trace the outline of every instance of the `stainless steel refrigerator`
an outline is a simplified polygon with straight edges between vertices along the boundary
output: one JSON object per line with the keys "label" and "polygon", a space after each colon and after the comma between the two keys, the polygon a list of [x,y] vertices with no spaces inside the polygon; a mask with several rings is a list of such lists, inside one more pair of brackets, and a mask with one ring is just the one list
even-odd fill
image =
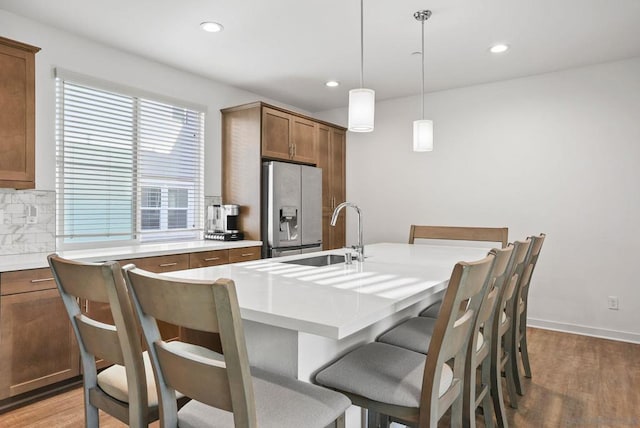
{"label": "stainless steel refrigerator", "polygon": [[275,257],[319,251],[322,250],[322,170],[316,167],[273,161],[263,163],[262,237],[264,257]]}

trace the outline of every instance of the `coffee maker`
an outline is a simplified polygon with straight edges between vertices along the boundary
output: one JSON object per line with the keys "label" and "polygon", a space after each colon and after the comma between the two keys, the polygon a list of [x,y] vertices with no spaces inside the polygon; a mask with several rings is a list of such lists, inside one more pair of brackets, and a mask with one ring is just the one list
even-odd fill
{"label": "coffee maker", "polygon": [[239,220],[240,206],[233,204],[215,204],[207,207],[207,230],[205,234],[205,239],[228,241],[242,240],[244,237],[243,233],[239,231]]}

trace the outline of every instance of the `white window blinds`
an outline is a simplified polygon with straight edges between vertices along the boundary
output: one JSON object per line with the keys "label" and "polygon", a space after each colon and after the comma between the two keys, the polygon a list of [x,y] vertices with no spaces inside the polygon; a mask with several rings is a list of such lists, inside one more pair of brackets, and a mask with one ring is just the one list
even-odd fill
{"label": "white window blinds", "polygon": [[204,115],[203,111],[128,93],[127,89],[115,90],[107,83],[102,87],[58,75],[57,82],[57,157],[58,239],[63,249],[90,243],[117,244],[126,241],[136,242],[158,240],[193,239],[200,237],[203,221],[203,171]]}

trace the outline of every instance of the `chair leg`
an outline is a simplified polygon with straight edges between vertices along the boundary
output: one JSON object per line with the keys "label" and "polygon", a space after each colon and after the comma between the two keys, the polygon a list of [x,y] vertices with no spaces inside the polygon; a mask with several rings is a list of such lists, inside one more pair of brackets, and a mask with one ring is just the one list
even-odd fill
{"label": "chair leg", "polygon": [[[490,378],[491,391],[491,396],[493,403],[493,407],[498,427],[503,428],[507,428],[508,426],[504,401],[501,376],[501,366],[499,358],[501,358],[496,356],[496,358],[492,360]],[[497,364],[493,362],[497,362]]]}
{"label": "chair leg", "polygon": [[[519,359],[519,349],[520,337],[519,330],[520,323],[516,322],[509,330],[506,335],[505,346],[505,351],[508,357],[505,371],[511,373],[506,375],[510,399],[512,398],[510,383],[519,395],[523,395],[522,381],[520,375],[518,357]],[[517,408],[517,403],[515,407],[511,404],[513,408]],[[513,317],[518,319],[518,315]]]}
{"label": "chair leg", "polygon": [[461,428],[463,425],[463,399],[462,395],[459,395],[452,404],[451,408],[451,412],[450,427],[453,428]]}
{"label": "chair leg", "polygon": [[85,389],[85,428],[99,428],[99,409],[90,403],[88,390]]}
{"label": "chair leg", "polygon": [[389,416],[383,415],[377,412],[367,409],[367,428],[388,428],[390,424]]}
{"label": "chair leg", "polygon": [[[520,345],[520,349],[523,367],[524,369],[525,377],[530,378],[532,377],[528,353],[527,344],[527,338],[526,323],[522,319],[520,325],[521,331],[520,338],[521,336]],[[525,316],[526,312],[522,314]]]}
{"label": "chair leg", "polygon": [[481,374],[483,388],[485,387],[489,389],[485,394],[482,400],[482,405],[485,424],[486,428],[494,428],[493,411],[494,411],[492,403],[491,364],[491,360],[489,355],[482,363]]}
{"label": "chair leg", "polygon": [[475,359],[471,357],[467,356],[465,371],[465,377],[463,385],[462,398],[462,425],[466,428],[475,428],[475,404],[477,371],[475,368],[471,369],[470,365],[475,363]]}
{"label": "chair leg", "polygon": [[[518,402],[517,391],[516,380],[515,380],[513,364],[511,357],[508,353],[506,356],[506,362],[504,367],[508,396],[509,394],[510,407],[517,409],[518,407],[517,400]],[[515,369],[517,371],[517,361]]]}
{"label": "chair leg", "polygon": [[336,428],[344,428],[346,427],[345,422],[345,413],[344,413],[338,417],[335,421],[333,425]]}

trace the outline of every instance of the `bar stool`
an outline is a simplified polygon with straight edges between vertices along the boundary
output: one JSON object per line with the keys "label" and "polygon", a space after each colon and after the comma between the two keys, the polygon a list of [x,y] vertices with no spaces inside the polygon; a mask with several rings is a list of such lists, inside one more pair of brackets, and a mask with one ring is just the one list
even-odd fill
{"label": "bar stool", "polygon": [[[132,427],[146,427],[148,423],[158,419],[158,406],[149,357],[143,354],[134,315],[127,298],[124,305],[117,297],[116,289],[125,290],[125,284],[119,264],[115,262],[97,263],[83,263],[61,258],[56,254],[50,254],[48,260],[78,343],[82,363],[85,410],[85,427],[99,427],[98,408]],[[107,304],[109,304],[114,326],[91,318],[79,305],[79,300]],[[115,364],[97,374],[96,357]]]}
{"label": "bar stool", "polygon": [[522,383],[519,367],[521,362],[523,367],[525,377],[532,378],[527,346],[527,319],[528,297],[532,274],[537,264],[538,260],[546,235],[542,233],[538,236],[531,236],[531,246],[523,273],[516,292],[517,297],[512,304],[514,305],[511,336],[512,335],[510,342],[511,346],[510,353],[512,359],[511,363],[516,390],[520,395],[524,395],[523,381]]}
{"label": "bar stool", "polygon": [[[455,265],[444,297],[441,316],[436,322],[427,355],[384,343],[376,342],[359,347],[319,372],[315,377],[318,383],[346,394],[355,405],[368,409],[370,426],[379,422],[385,427],[392,421],[423,427],[433,427],[447,410],[452,407],[452,426],[462,425],[462,393],[464,385],[465,362],[470,338],[495,260],[495,255],[490,255],[477,262],[460,262]],[[462,301],[469,301],[465,309],[460,311]]]}
{"label": "bar stool", "polygon": [[[344,428],[344,413],[351,403],[344,395],[322,387],[249,367],[243,327],[234,282],[228,279],[213,281],[191,281],[174,279],[151,273],[128,265],[124,269],[130,296],[148,347],[160,399],[160,419],[162,428],[186,427],[193,428],[204,427],[323,428],[331,424]],[[185,350],[179,341],[165,342],[160,337],[157,321],[164,321],[183,327],[220,334],[223,354],[195,345]],[[176,390],[193,399],[178,411],[174,401]]]}
{"label": "bar stool", "polygon": [[[484,412],[485,426],[491,427],[494,425],[490,410],[492,406],[490,390],[490,370],[491,366],[490,351],[493,343],[492,336],[492,329],[487,327],[492,325],[496,305],[499,297],[509,276],[513,252],[513,246],[502,249],[494,249],[489,252],[495,256],[495,264],[488,281],[487,291],[480,307],[477,319],[471,335],[466,358],[463,403],[464,414],[463,425],[475,427],[475,412],[478,405],[483,404]],[[379,337],[378,341],[424,353],[427,353],[437,319],[426,317],[415,317],[391,329]],[[480,386],[476,386],[476,372],[481,367]],[[466,302],[463,302],[463,311]]]}

